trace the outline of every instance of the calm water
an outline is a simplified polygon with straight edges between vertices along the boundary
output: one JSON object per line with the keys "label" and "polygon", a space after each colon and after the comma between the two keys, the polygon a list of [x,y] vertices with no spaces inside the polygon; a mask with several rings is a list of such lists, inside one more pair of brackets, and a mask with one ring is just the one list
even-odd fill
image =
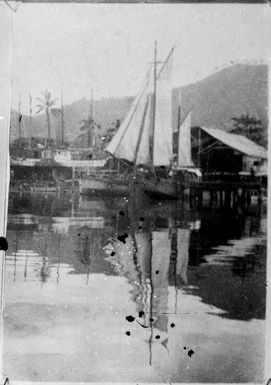
{"label": "calm water", "polygon": [[7,254],[4,320],[4,372],[11,380],[93,382],[252,382],[263,381],[265,310],[266,233],[266,208],[251,207],[245,214],[236,209],[230,210],[203,208],[201,212],[188,210],[184,205],[173,202],[162,202],[138,204],[125,198],[98,197],[70,199],[66,197],[20,195],[10,195],[8,233],[9,249]]}

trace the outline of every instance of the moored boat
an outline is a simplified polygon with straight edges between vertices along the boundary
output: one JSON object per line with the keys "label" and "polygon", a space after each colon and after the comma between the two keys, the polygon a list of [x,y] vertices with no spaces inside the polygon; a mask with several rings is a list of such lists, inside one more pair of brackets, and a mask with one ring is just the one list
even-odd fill
{"label": "moored boat", "polygon": [[166,59],[158,71],[157,50],[155,42],[154,60],[148,70],[139,93],[132,104],[131,109],[106,148],[106,152],[128,169],[124,177],[121,173],[110,172],[106,175],[98,172],[79,181],[81,193],[102,192],[130,194],[133,187],[137,187],[152,197],[171,199],[181,198],[186,179],[182,176],[188,173],[200,173],[194,166],[191,157],[190,121],[187,116],[179,127],[177,164],[174,160],[173,146],[172,107],[172,72],[174,47],[169,53]]}
{"label": "moored boat", "polygon": [[[154,60],[145,77],[142,88],[132,105],[130,111],[106,149],[109,154],[116,158],[133,165],[134,169],[134,179],[136,183],[140,185],[144,192],[153,197],[172,199],[180,198],[183,187],[182,175],[188,170],[195,169],[191,159],[190,126],[187,128],[187,119],[181,125],[179,135],[178,163],[174,165],[173,143],[172,110],[172,72],[174,47],[169,53],[161,68],[157,72],[157,51],[155,42]],[[185,148],[189,145],[188,149]]]}
{"label": "moored boat", "polygon": [[95,175],[91,175],[87,178],[82,178],[78,180],[79,190],[80,194],[84,195],[97,194],[101,193],[104,194],[106,193],[116,195],[130,194],[130,179],[126,176],[119,174],[115,172],[96,172]]}

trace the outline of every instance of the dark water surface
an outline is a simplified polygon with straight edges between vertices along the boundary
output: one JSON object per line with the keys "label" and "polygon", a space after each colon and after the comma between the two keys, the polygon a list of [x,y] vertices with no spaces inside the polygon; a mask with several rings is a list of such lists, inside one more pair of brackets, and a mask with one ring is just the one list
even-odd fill
{"label": "dark water surface", "polygon": [[4,372],[11,380],[28,381],[113,382],[259,382],[263,380],[264,355],[266,246],[266,207],[252,206],[245,214],[239,209],[228,210],[203,208],[200,212],[190,210],[183,204],[175,202],[149,202],[139,203],[124,197],[83,197],[72,199],[68,197],[19,195],[10,194],[8,233],[9,248],[6,262],[4,324]]}

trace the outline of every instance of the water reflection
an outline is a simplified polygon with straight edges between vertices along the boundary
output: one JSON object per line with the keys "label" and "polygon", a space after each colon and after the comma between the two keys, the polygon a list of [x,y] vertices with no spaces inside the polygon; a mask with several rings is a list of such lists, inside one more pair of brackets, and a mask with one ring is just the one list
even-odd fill
{"label": "water reflection", "polygon": [[[230,212],[190,211],[181,204],[169,202],[152,204],[147,202],[138,209],[135,202],[126,199],[80,198],[76,200],[65,197],[32,197],[11,195],[10,202],[8,228],[9,249],[6,264],[6,313],[21,318],[20,306],[13,310],[12,303],[27,303],[46,306],[53,303],[57,310],[55,315],[50,315],[57,323],[60,312],[64,325],[66,321],[60,309],[64,300],[67,307],[75,301],[79,312],[70,314],[69,327],[72,331],[82,310],[87,311],[88,316],[81,325],[84,330],[85,321],[100,319],[100,324],[111,321],[117,341],[127,328],[137,339],[130,360],[126,342],[118,342],[126,346],[125,361],[116,347],[114,352],[122,373],[113,378],[117,381],[201,381],[206,361],[212,360],[214,354],[210,349],[212,332],[205,325],[213,324],[221,333],[221,338],[232,328],[228,320],[247,320],[264,319],[265,301],[266,215],[256,208],[247,213]],[[194,366],[192,373],[182,374],[187,362],[181,350],[186,340],[194,341],[205,354]],[[5,365],[26,380],[36,378],[29,369],[14,369],[15,361],[11,358],[15,353],[10,351],[5,357]],[[92,381],[101,369],[98,364],[93,368],[84,367],[84,374],[79,375],[79,381]],[[112,374],[109,369],[112,360],[101,355],[104,365],[100,378],[112,381]],[[258,379],[263,373],[245,354],[244,360],[255,368],[248,381]],[[101,327],[97,325],[92,332],[98,340],[98,350],[105,347]],[[136,319],[132,325],[116,324],[116,316],[124,320],[129,310]],[[224,381],[222,368],[218,365],[218,373],[206,375],[206,381]],[[232,374],[231,381],[246,380],[245,370],[238,368]],[[17,331],[6,325],[5,340],[18,340]],[[91,313],[93,300],[100,310],[99,316]],[[230,348],[224,338],[218,355]],[[38,380],[50,380],[50,376],[41,370]],[[110,300],[117,310],[114,316],[109,312]],[[73,376],[62,372],[65,381],[75,380]],[[196,340],[198,333],[206,336],[204,341]],[[143,378],[137,372],[138,364],[142,368]],[[263,346],[258,346],[258,353],[263,355]],[[242,340],[242,327],[237,323],[238,328]],[[157,365],[161,368],[159,376],[155,371]],[[144,350],[140,343],[145,343],[149,350]],[[35,292],[38,282],[42,291]],[[189,324],[186,320],[186,316],[191,317]],[[30,331],[28,338],[34,338]],[[139,350],[143,357],[137,357]],[[228,351],[229,355],[238,353]],[[249,344],[251,339],[242,343]],[[181,323],[182,329],[176,328]],[[89,353],[89,346],[84,349]],[[124,288],[120,294],[120,287]]]}

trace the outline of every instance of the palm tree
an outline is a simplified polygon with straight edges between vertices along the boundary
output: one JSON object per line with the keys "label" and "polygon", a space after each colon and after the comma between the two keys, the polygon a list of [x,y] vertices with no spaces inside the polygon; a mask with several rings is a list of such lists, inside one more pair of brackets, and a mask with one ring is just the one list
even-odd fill
{"label": "palm tree", "polygon": [[113,122],[112,122],[110,127],[108,128],[106,133],[103,139],[104,143],[107,144],[109,143],[117,131],[121,124],[121,119],[117,119]]}
{"label": "palm tree", "polygon": [[42,111],[44,111],[46,115],[46,118],[48,130],[48,139],[50,142],[51,136],[51,130],[50,113],[53,113],[56,109],[52,107],[55,105],[56,101],[56,99],[52,99],[52,97],[51,93],[47,90],[46,90],[42,93],[43,97],[43,98],[36,97],[38,98],[36,98],[39,103],[40,104],[37,104],[38,109],[37,114],[41,112]]}
{"label": "palm tree", "polygon": [[93,145],[93,141],[92,138],[96,130],[96,128],[101,129],[100,125],[98,125],[92,118],[90,114],[87,119],[84,119],[78,123],[80,123],[80,130],[83,131],[83,135],[81,136],[80,134],[80,137],[84,136],[86,137],[87,135],[87,143],[88,147],[92,146]]}
{"label": "palm tree", "polygon": [[80,122],[80,130],[83,131],[83,136],[87,137],[87,143],[88,147],[90,147],[92,143],[91,142],[91,132],[93,129],[93,121],[89,115],[88,118],[81,121]]}

